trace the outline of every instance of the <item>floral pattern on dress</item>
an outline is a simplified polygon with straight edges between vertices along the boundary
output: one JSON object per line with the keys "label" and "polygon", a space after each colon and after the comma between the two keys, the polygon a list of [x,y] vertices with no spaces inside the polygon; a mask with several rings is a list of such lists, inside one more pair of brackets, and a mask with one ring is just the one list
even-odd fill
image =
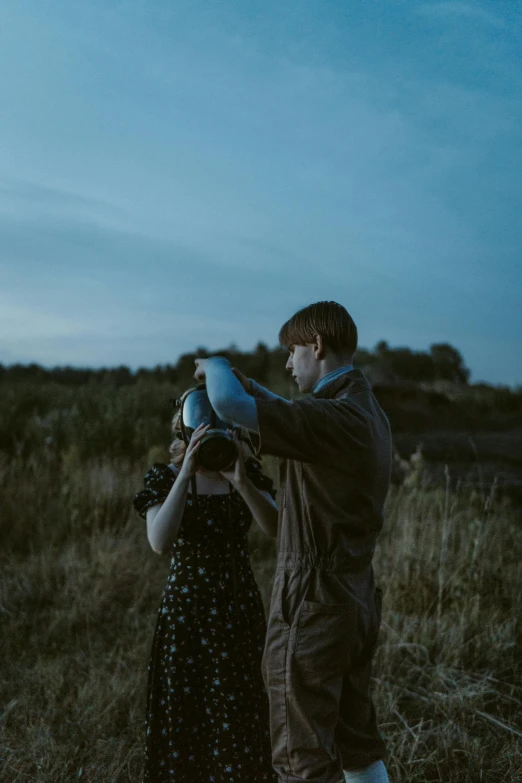
{"label": "floral pattern on dress", "polygon": [[[266,629],[263,605],[248,557],[247,534],[252,520],[250,511],[239,494],[235,491],[228,494],[198,495],[195,504],[189,493],[178,537],[172,546],[170,570],[159,609],[148,670],[144,783],[244,783],[277,782],[277,777],[271,765],[267,698],[261,674],[261,662]],[[172,469],[157,462],[145,477],[145,487],[134,499],[135,507],[143,517],[148,507],[164,501],[175,479]],[[274,494],[272,481],[248,460],[248,475],[257,486]]]}

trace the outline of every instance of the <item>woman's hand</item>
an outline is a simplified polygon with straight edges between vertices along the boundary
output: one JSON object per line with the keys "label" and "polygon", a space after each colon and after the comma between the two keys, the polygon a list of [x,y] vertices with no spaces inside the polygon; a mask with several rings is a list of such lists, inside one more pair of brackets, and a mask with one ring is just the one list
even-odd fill
{"label": "woman's hand", "polygon": [[247,476],[242,453],[237,435],[234,431],[228,430],[234,441],[237,453],[237,458],[232,468],[219,471],[220,475],[230,482],[238,491],[244,486],[247,481]]}
{"label": "woman's hand", "polygon": [[198,467],[197,456],[198,450],[202,439],[211,425],[200,424],[194,431],[189,442],[180,471],[180,476],[187,478],[192,478],[196,472]]}

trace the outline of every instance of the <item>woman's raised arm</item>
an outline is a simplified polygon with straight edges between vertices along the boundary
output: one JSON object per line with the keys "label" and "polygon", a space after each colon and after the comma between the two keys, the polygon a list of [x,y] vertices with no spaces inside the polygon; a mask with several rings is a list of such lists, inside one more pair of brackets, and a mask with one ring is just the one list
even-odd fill
{"label": "woman's raised arm", "polygon": [[151,548],[158,554],[163,554],[168,551],[178,536],[184,512],[189,484],[197,468],[197,453],[201,439],[210,425],[200,425],[194,432],[187,447],[183,463],[174,483],[165,501],[149,508],[146,513],[147,535]]}

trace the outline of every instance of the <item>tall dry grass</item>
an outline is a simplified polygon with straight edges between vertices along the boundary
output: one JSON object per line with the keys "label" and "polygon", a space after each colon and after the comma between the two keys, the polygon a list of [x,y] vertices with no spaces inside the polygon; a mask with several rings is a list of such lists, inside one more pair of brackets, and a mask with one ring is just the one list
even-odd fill
{"label": "tall dry grass", "polygon": [[[0,460],[0,494],[2,521],[0,616],[2,641],[0,781],[9,783],[91,781],[98,783],[140,781],[146,669],[157,607],[168,569],[168,558],[158,558],[148,547],[142,522],[130,507],[149,461],[162,456],[158,449],[146,459],[90,458],[70,445],[60,453],[41,446],[30,453]],[[375,668],[375,698],[382,730],[389,747],[388,767],[393,781],[405,783],[493,783],[522,781],[522,689],[520,651],[522,525],[518,511],[464,489],[424,489],[411,482],[409,487],[391,490],[375,563],[378,580],[385,590],[383,628]],[[275,554],[272,542],[253,529],[250,542],[253,565],[266,604]],[[275,465],[268,460],[266,469],[276,478]]]}

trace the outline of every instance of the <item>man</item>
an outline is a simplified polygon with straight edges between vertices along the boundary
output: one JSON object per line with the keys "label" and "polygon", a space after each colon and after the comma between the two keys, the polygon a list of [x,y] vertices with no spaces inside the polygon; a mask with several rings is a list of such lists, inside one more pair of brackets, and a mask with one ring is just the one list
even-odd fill
{"label": "man", "polygon": [[196,380],[206,380],[209,399],[221,419],[246,428],[260,436],[260,452],[281,457],[281,496],[279,500],[278,555],[263,662],[263,673],[269,698],[273,765],[283,783],[341,783],[384,783],[389,780],[383,763],[384,745],[377,728],[375,712],[369,690],[371,666],[380,624],[380,592],[375,587],[371,560],[382,521],[391,468],[391,436],[388,422],[362,373],[352,368],[352,358],[357,346],[357,328],[345,308],[334,302],[318,302],[297,312],[280,330],[280,342],[289,348],[288,367],[301,392],[312,392],[309,397],[292,401],[276,396],[233,369],[223,356],[197,361]]}

